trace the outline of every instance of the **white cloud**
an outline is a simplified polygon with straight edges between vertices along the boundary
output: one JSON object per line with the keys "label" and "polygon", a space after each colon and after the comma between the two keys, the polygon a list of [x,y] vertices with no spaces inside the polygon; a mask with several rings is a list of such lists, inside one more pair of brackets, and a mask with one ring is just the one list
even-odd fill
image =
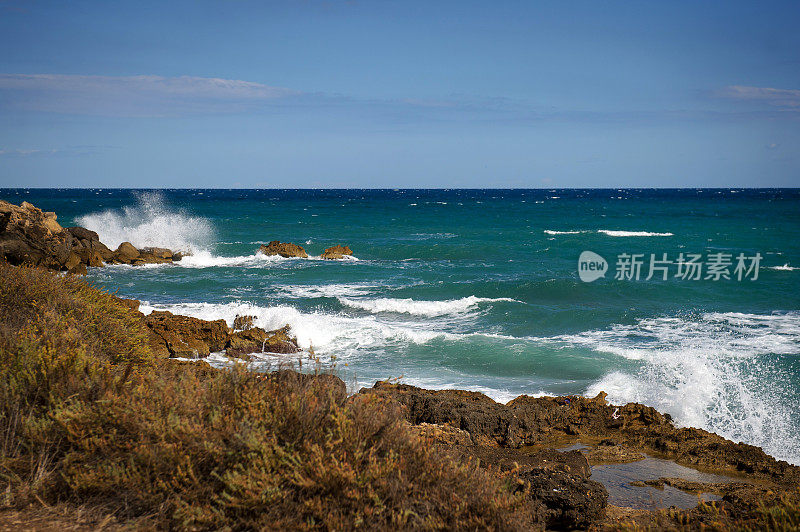
{"label": "white cloud", "polygon": [[741,86],[736,85],[725,87],[718,95],[728,98],[739,100],[762,102],[791,110],[800,110],[800,90],[796,89],[781,89],[765,87]]}
{"label": "white cloud", "polygon": [[216,112],[242,109],[260,103],[301,94],[290,89],[270,86],[250,81],[186,76],[166,77],[149,75],[131,76],[95,76],[52,74],[0,74],[0,90],[5,91],[5,99],[9,104],[31,110],[71,113],[132,116],[149,115],[167,115],[200,112]]}

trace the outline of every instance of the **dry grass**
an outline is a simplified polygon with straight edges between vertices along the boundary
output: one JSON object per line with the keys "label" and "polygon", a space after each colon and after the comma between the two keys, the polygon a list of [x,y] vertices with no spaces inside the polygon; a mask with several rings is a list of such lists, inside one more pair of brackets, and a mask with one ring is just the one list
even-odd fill
{"label": "dry grass", "polygon": [[341,381],[329,375],[308,376],[285,370],[265,377],[242,370],[215,371],[202,364],[152,363],[145,331],[137,315],[106,294],[85,285],[82,280],[32,269],[0,265],[0,480],[6,487],[0,506],[20,508],[32,501],[42,505],[67,504],[100,508],[120,522],[146,522],[163,528],[232,530],[288,528],[345,529],[359,528],[472,529],[528,529],[535,522],[525,496],[512,495],[502,479],[468,462],[463,464],[429,447],[403,427],[396,409],[369,395],[346,399]]}

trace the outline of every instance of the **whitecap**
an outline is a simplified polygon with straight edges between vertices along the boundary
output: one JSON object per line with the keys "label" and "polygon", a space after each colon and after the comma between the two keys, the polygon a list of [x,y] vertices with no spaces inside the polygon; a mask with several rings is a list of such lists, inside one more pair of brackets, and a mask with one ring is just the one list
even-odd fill
{"label": "whitecap", "polygon": [[636,231],[608,230],[604,230],[602,229],[597,232],[602,233],[608,236],[617,237],[665,237],[674,236],[674,234],[670,232],[658,233],[659,232]]}
{"label": "whitecap", "polygon": [[776,266],[768,267],[768,269],[770,269],[778,271],[792,271],[800,269],[800,267],[795,267],[789,266],[789,264],[788,263],[781,266]]}

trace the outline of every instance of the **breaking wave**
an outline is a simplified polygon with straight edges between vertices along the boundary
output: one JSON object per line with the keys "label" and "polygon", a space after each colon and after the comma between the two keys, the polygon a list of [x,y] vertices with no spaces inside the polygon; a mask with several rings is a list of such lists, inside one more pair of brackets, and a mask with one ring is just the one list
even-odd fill
{"label": "breaking wave", "polygon": [[80,216],[77,221],[80,225],[98,233],[101,241],[114,250],[123,242],[129,242],[138,248],[147,247],[164,247],[176,251],[197,253],[208,248],[213,239],[214,233],[211,223],[204,218],[193,216],[183,211],[170,208],[161,193],[136,193],[137,205]]}
{"label": "breaking wave", "polygon": [[793,418],[791,380],[777,362],[776,357],[800,355],[800,313],[765,315],[733,313],[706,313],[693,320],[676,317],[645,319],[634,325],[618,325],[608,329],[552,338],[564,342],[619,356],[638,363],[638,369],[631,371],[618,370],[609,373],[589,387],[586,394],[592,397],[602,390],[609,394],[608,400],[616,404],[639,402],[671,414],[679,425],[703,428],[734,441],[741,441],[762,447],[768,454],[795,463],[800,463],[800,442]]}

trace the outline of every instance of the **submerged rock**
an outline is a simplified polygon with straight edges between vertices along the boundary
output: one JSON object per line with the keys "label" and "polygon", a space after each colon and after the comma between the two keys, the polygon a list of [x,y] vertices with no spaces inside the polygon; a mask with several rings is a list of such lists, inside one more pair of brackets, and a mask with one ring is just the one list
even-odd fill
{"label": "submerged rock", "polygon": [[322,253],[321,258],[328,260],[335,260],[342,259],[346,256],[352,256],[352,250],[348,246],[336,245],[328,248]]}
{"label": "submerged rock", "polygon": [[276,240],[264,245],[261,245],[258,252],[266,256],[280,256],[286,258],[306,258],[309,256],[301,246],[291,243],[283,243]]}

